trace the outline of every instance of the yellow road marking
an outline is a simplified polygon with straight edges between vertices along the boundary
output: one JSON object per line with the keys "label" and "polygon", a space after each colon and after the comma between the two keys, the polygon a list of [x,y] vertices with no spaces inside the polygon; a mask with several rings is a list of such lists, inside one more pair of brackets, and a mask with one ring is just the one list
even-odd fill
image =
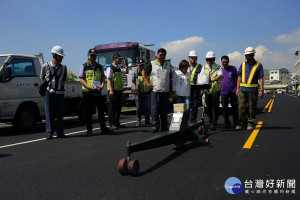
{"label": "yellow road marking", "polygon": [[271,112],[272,107],[274,103],[274,99],[272,99],[272,102],[270,106],[269,107],[268,112]]}
{"label": "yellow road marking", "polygon": [[262,121],[259,121],[255,128],[244,145],[243,148],[246,149],[251,149],[253,143],[263,123]]}
{"label": "yellow road marking", "polygon": [[265,112],[269,106],[272,101],[272,99],[270,99],[270,100],[263,110],[262,112]]}

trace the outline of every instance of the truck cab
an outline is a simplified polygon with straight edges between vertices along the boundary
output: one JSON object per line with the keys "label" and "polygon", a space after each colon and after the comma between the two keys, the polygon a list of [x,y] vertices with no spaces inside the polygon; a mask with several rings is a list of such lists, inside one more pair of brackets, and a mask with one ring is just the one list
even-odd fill
{"label": "truck cab", "polygon": [[[13,122],[14,127],[23,129],[33,127],[37,121],[41,121],[45,118],[44,99],[39,93],[39,87],[41,83],[40,77],[41,67],[41,63],[38,56],[11,54],[1,54],[0,59],[0,122]],[[82,114],[80,102],[81,96],[81,83],[67,83],[65,85],[65,115],[71,115],[78,114],[79,118],[82,118]]]}
{"label": "truck cab", "polygon": [[9,121],[13,119],[13,124],[22,127],[33,124],[40,115],[44,115],[44,106],[43,99],[38,92],[38,88],[41,82],[39,78],[41,68],[39,59],[36,56],[22,55],[5,54],[0,56],[0,121]]}

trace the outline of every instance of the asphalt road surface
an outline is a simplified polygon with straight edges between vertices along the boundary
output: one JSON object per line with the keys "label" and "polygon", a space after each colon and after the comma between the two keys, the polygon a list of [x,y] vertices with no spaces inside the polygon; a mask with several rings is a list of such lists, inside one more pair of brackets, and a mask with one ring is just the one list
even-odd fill
{"label": "asphalt road surface", "polygon": [[[40,126],[30,131],[15,131],[11,128],[0,128],[0,199],[101,199],[157,199],[161,200],[170,199],[300,199],[300,153],[300,98],[278,93],[276,96],[266,95],[263,99],[258,101],[258,112],[256,120],[257,127],[254,131],[227,129],[222,129],[224,117],[220,116],[217,131],[209,131],[210,144],[206,145],[190,142],[181,149],[176,151],[172,145],[134,153],[131,158],[139,160],[140,166],[140,173],[137,177],[129,176],[122,176],[118,171],[117,167],[120,159],[126,157],[126,144],[128,139],[134,142],[153,136],[153,133],[149,133],[150,127],[143,126],[139,128],[135,128],[135,112],[122,113],[121,122],[127,127],[116,131],[111,135],[99,135],[99,125],[95,120],[94,127],[94,135],[90,137],[84,137],[86,127],[75,120],[65,123],[65,132],[69,138],[61,139],[45,140],[44,126]],[[225,181],[233,176],[241,181],[241,194],[229,194],[225,187]],[[265,111],[264,108],[269,102],[269,106]],[[198,115],[200,119],[201,110]]]}

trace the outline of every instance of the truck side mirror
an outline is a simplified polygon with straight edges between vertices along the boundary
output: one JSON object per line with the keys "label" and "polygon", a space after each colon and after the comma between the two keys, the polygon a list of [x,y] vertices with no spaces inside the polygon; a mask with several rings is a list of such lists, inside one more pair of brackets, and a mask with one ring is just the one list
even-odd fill
{"label": "truck side mirror", "polygon": [[3,67],[1,71],[0,78],[0,79],[2,82],[10,80],[12,76],[12,72],[11,67]]}

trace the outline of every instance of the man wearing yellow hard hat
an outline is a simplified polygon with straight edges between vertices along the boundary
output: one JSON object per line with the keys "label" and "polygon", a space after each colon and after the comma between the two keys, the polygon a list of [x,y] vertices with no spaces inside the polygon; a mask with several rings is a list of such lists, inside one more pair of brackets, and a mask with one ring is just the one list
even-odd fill
{"label": "man wearing yellow hard hat", "polygon": [[[253,47],[247,47],[244,54],[245,56],[245,61],[241,64],[239,69],[237,73],[238,77],[236,94],[238,97],[239,106],[238,104],[239,116],[239,123],[236,129],[240,130],[247,126],[247,130],[252,131],[254,128],[254,121],[256,116],[257,104],[258,96],[263,99],[263,93],[264,89],[263,80],[264,73],[262,64],[254,59],[256,51]],[[246,116],[247,112],[247,104],[249,107],[249,112],[248,117]]]}

